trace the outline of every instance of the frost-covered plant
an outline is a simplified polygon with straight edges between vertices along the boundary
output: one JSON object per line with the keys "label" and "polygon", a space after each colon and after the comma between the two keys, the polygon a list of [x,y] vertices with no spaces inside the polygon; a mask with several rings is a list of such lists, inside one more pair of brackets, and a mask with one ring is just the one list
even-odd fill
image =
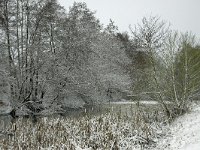
{"label": "frost-covered plant", "polygon": [[162,117],[157,114],[153,112],[148,114],[141,110],[139,111],[133,111],[133,114],[129,116],[122,113],[117,113],[111,112],[97,116],[85,116],[77,119],[61,118],[51,118],[45,117],[40,119],[37,123],[33,124],[30,119],[26,120],[22,118],[17,119],[16,122],[11,124],[6,130],[5,134],[7,137],[0,140],[0,148],[5,149],[67,149],[71,150],[76,149],[84,149],[88,148],[93,149],[131,149],[152,147],[164,133],[163,126],[163,122],[159,121],[155,121],[155,116]]}

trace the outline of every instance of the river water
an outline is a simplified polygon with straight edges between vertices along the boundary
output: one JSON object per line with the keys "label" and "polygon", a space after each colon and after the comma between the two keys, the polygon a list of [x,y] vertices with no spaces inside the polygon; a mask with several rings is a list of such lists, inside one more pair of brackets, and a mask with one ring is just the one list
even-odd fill
{"label": "river water", "polygon": [[[66,109],[66,113],[62,114],[56,114],[48,116],[46,116],[44,117],[61,117],[59,116],[70,118],[75,118],[77,119],[86,115],[93,116],[103,114],[109,112],[119,113],[119,111],[122,115],[125,114],[131,114],[133,109],[135,109],[135,102],[116,102],[112,103],[94,106],[87,106],[86,108],[78,109]],[[10,115],[0,115],[0,131],[4,130],[5,128],[9,126],[9,124],[15,121]],[[24,117],[24,119],[32,119],[33,121],[33,122],[38,120],[38,119],[45,116],[38,116],[34,116]],[[148,106],[148,108],[152,108],[150,106],[154,107],[158,105],[157,103],[149,102],[142,105]]]}
{"label": "river water", "polygon": [[[32,119],[34,123],[35,120],[36,121],[42,117],[61,117],[59,116],[70,118],[77,118],[77,119],[86,115],[86,114],[89,115],[93,116],[96,115],[101,114],[108,111],[110,109],[107,107],[102,106],[104,105],[100,105],[96,106],[87,106],[86,108],[78,109],[66,109],[66,113],[62,114],[57,114],[46,116],[39,115],[35,116],[19,116],[22,117],[25,119]],[[15,119],[13,119],[11,115],[7,114],[3,114],[5,115],[0,115],[0,131],[2,131],[6,129],[6,127],[8,127],[11,123],[15,121]]]}

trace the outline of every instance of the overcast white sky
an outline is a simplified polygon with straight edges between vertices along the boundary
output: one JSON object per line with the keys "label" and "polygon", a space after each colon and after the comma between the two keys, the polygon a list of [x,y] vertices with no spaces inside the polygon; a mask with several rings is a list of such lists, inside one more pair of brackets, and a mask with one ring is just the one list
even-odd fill
{"label": "overcast white sky", "polygon": [[[129,29],[128,27],[130,24],[133,25],[141,21],[142,17],[145,16],[153,15],[153,16],[157,15],[161,17],[161,19],[168,21],[172,24],[172,28],[183,32],[187,31],[191,31],[199,37],[200,35],[200,0],[76,0],[74,1],[81,2],[86,2],[89,9],[96,12],[96,17],[99,18],[100,22],[104,24],[108,24],[110,17],[119,28],[120,31],[128,31]],[[58,0],[62,6],[63,6],[67,9],[73,4],[74,0],[64,0]]]}

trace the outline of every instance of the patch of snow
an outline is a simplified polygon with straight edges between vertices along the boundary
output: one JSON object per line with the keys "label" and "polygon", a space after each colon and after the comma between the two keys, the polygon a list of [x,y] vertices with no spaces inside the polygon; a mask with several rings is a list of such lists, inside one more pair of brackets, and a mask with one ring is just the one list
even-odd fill
{"label": "patch of snow", "polygon": [[[135,104],[138,102],[134,101],[121,101],[117,102],[111,102],[111,104],[119,105],[128,104]],[[148,104],[155,105],[159,103],[156,101],[140,101],[140,104]]]}
{"label": "patch of snow", "polygon": [[189,113],[182,116],[178,118],[174,121],[170,127],[170,130],[167,137],[159,142],[157,149],[158,150],[164,149],[165,150],[200,150],[200,106],[196,105]]}
{"label": "patch of snow", "polygon": [[200,148],[200,143],[196,143],[194,144],[189,144],[185,146],[187,147],[184,147],[184,150],[199,150]]}

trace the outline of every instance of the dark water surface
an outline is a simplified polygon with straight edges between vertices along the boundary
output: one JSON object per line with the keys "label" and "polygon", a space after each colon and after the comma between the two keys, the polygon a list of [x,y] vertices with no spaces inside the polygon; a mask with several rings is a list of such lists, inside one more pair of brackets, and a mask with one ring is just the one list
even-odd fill
{"label": "dark water surface", "polygon": [[2,131],[7,127],[8,127],[13,120],[13,118],[9,115],[0,115],[0,131]]}
{"label": "dark water surface", "polygon": [[[103,114],[110,112],[115,113],[119,113],[122,115],[131,115],[133,110],[135,109],[136,105],[134,104],[125,103],[125,104],[121,103],[117,104],[113,103],[114,104],[107,104],[92,106],[88,106],[84,108],[78,109],[73,109],[67,108],[65,109],[66,113],[62,114],[55,114],[47,116],[38,115],[34,116],[21,116],[19,117],[23,117],[26,122],[27,119],[31,119],[33,123],[38,121],[40,118],[45,117],[53,118],[64,117],[69,118],[78,119],[87,115],[88,116],[95,116]],[[0,131],[4,130],[7,127],[13,122],[16,120],[9,115],[0,115]],[[148,109],[152,110],[156,108],[156,107],[160,107],[159,105],[155,104],[144,104],[140,106],[142,106],[146,109]],[[150,110],[146,110],[148,111]]]}
{"label": "dark water surface", "polygon": [[[18,116],[24,118],[24,120],[29,119],[30,119],[34,122],[38,121],[40,118],[45,117],[53,118],[62,117],[71,118],[75,118],[77,119],[86,115],[88,115],[92,116],[97,115],[108,112],[109,110],[109,108],[107,107],[101,106],[103,105],[100,105],[96,106],[88,106],[84,108],[76,109],[66,108],[65,110],[66,112],[62,114],[57,114],[46,116],[41,115],[27,116]],[[15,121],[15,120],[11,115],[7,114],[5,115],[0,115],[0,131],[2,131],[6,129],[11,123]]]}

